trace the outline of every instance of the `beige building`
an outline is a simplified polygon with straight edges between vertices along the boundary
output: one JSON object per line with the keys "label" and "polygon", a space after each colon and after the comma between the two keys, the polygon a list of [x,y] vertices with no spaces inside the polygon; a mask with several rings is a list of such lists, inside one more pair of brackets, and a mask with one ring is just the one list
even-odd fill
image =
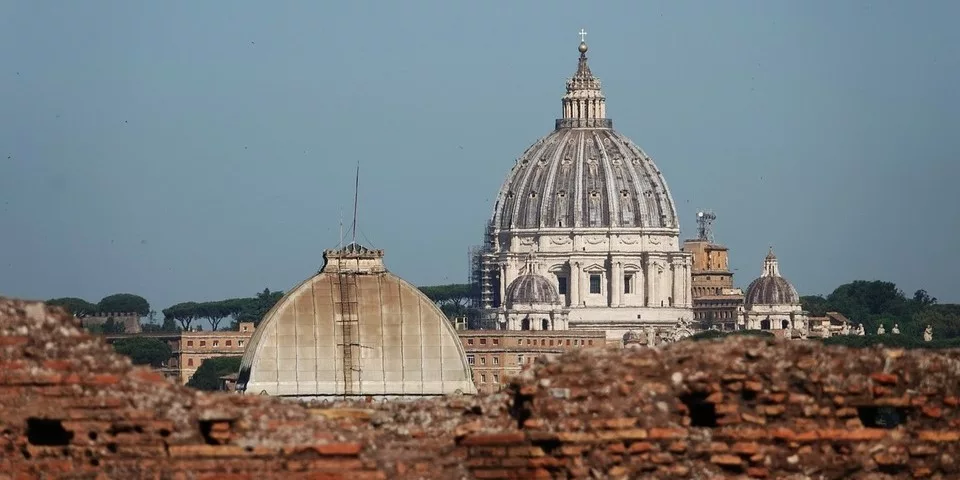
{"label": "beige building", "polygon": [[545,330],[540,331],[478,330],[459,331],[459,339],[465,350],[467,361],[471,368],[473,379],[479,392],[492,393],[501,390],[509,377],[518,374],[522,368],[529,365],[539,356],[553,357],[573,349],[603,349],[607,344],[604,332],[598,331]]}
{"label": "beige building", "polygon": [[[693,319],[691,287],[691,255],[680,250],[678,214],[664,178],[650,156],[628,138],[613,129],[613,121],[608,117],[600,80],[592,74],[587,61],[587,43],[580,42],[577,72],[567,82],[562,101],[562,114],[551,133],[538,140],[519,157],[501,187],[488,225],[481,270],[482,305],[487,319],[498,329],[517,329],[528,316],[531,326],[603,331],[609,339],[619,341],[626,332],[643,327],[670,327]],[[537,303],[536,316],[523,310],[509,295],[515,282],[527,275],[538,275],[551,284],[560,302]],[[546,316],[566,315],[566,320],[544,322]],[[552,291],[542,298],[553,299]]]}
{"label": "beige building", "polygon": [[387,271],[383,262],[383,252],[351,244],[342,249],[324,251],[324,264],[320,272],[289,291],[266,315],[254,334],[244,354],[236,387],[238,392],[308,399],[339,397],[403,398],[450,394],[474,394],[476,390],[463,348],[452,325],[436,305],[417,288]]}

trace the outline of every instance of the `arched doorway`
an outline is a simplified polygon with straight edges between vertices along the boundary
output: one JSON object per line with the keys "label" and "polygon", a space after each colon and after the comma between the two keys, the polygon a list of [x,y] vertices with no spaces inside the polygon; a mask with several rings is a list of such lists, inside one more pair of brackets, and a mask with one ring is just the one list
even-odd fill
{"label": "arched doorway", "polygon": [[545,330],[550,330],[550,323],[548,319],[543,319],[541,323],[542,328],[540,329]]}
{"label": "arched doorway", "polygon": [[527,317],[521,320],[521,330],[530,330],[530,322],[529,317]]}
{"label": "arched doorway", "polygon": [[769,330],[771,326],[771,323],[768,317],[767,319],[761,320],[760,325],[760,329],[763,330]]}
{"label": "arched doorway", "polygon": [[782,320],[781,325],[782,325],[782,329],[789,329],[790,327],[790,321],[788,320]]}

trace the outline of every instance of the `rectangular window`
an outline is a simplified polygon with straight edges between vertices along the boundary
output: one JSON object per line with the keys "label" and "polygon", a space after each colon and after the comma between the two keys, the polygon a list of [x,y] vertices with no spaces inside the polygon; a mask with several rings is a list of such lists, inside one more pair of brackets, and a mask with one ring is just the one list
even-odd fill
{"label": "rectangular window", "polygon": [[589,284],[591,294],[601,294],[601,275],[597,274],[591,274],[589,279],[590,285]]}
{"label": "rectangular window", "polygon": [[566,276],[557,276],[558,286],[558,293],[561,295],[565,295],[568,293],[568,289],[567,282],[568,280]]}
{"label": "rectangular window", "polygon": [[485,363],[486,358],[485,356],[481,356],[480,359],[480,363],[481,365],[485,365],[486,361]]}
{"label": "rectangular window", "polygon": [[499,339],[493,338],[495,339],[492,339],[493,346],[494,345],[499,345]]}
{"label": "rectangular window", "polygon": [[480,375],[481,381],[480,383],[486,383],[486,375],[484,374],[482,374]]}
{"label": "rectangular window", "polygon": [[188,340],[187,342],[187,346],[190,347],[194,346],[193,345],[193,341],[192,340]]}
{"label": "rectangular window", "polygon": [[518,355],[517,357],[517,361],[518,365],[522,365],[524,360],[524,356],[522,355]]}
{"label": "rectangular window", "polygon": [[624,293],[627,294],[633,293],[632,292],[633,274],[626,274],[624,277]]}
{"label": "rectangular window", "polygon": [[474,339],[468,339],[467,341],[468,345],[473,345],[474,343]]}
{"label": "rectangular window", "polygon": [[243,346],[244,342],[243,340],[238,340],[238,346],[242,347]]}
{"label": "rectangular window", "polygon": [[522,345],[523,341],[523,339],[517,339],[517,345]]}
{"label": "rectangular window", "polygon": [[481,338],[479,342],[481,346],[482,345],[486,345],[486,343],[487,343],[485,338]]}
{"label": "rectangular window", "polygon": [[226,346],[232,346],[232,340],[226,340]]}
{"label": "rectangular window", "polygon": [[492,360],[493,365],[498,365],[499,363],[499,357],[493,357]]}
{"label": "rectangular window", "polygon": [[216,347],[220,346],[219,345],[219,341],[218,340],[214,340],[213,342],[213,346]]}
{"label": "rectangular window", "polygon": [[550,339],[549,344],[551,346],[555,345],[554,344],[554,340],[552,339]]}
{"label": "rectangular window", "polygon": [[589,340],[588,341],[588,345],[593,345],[593,340],[591,339]]}
{"label": "rectangular window", "polygon": [[203,340],[201,340],[199,345],[201,346],[201,347],[206,345],[206,342]]}
{"label": "rectangular window", "polygon": [[571,345],[571,340],[569,339],[566,340],[566,345],[569,346]]}
{"label": "rectangular window", "polygon": [[497,374],[493,374],[493,376],[494,382],[499,383],[499,375]]}
{"label": "rectangular window", "polygon": [[192,366],[194,365],[194,361],[193,358],[189,358],[188,361],[188,366]]}
{"label": "rectangular window", "polygon": [[467,360],[469,365],[474,365],[475,363],[475,357],[472,355],[467,355]]}

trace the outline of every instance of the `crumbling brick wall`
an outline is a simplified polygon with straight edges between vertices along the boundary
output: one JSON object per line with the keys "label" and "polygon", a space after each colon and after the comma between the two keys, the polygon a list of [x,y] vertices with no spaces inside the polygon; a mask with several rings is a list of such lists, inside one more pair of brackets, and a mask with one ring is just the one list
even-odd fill
{"label": "crumbling brick wall", "polygon": [[133,366],[96,338],[83,333],[71,317],[37,303],[0,300],[0,478],[312,478],[316,479],[469,478],[958,478],[960,354],[875,349],[849,350],[816,344],[743,338],[623,352],[577,352],[558,359],[542,360],[513,381],[509,394],[400,403],[341,403],[307,406],[266,397],[200,393],[174,384],[148,369]]}

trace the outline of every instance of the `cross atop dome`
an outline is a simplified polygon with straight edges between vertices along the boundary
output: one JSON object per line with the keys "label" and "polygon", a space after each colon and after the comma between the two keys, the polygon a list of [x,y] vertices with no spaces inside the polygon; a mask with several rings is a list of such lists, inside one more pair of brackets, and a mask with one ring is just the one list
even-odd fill
{"label": "cross atop dome", "polygon": [[761,276],[765,276],[778,277],[780,276],[778,265],[778,261],[773,251],[773,247],[770,246],[764,262],[764,268]]}

